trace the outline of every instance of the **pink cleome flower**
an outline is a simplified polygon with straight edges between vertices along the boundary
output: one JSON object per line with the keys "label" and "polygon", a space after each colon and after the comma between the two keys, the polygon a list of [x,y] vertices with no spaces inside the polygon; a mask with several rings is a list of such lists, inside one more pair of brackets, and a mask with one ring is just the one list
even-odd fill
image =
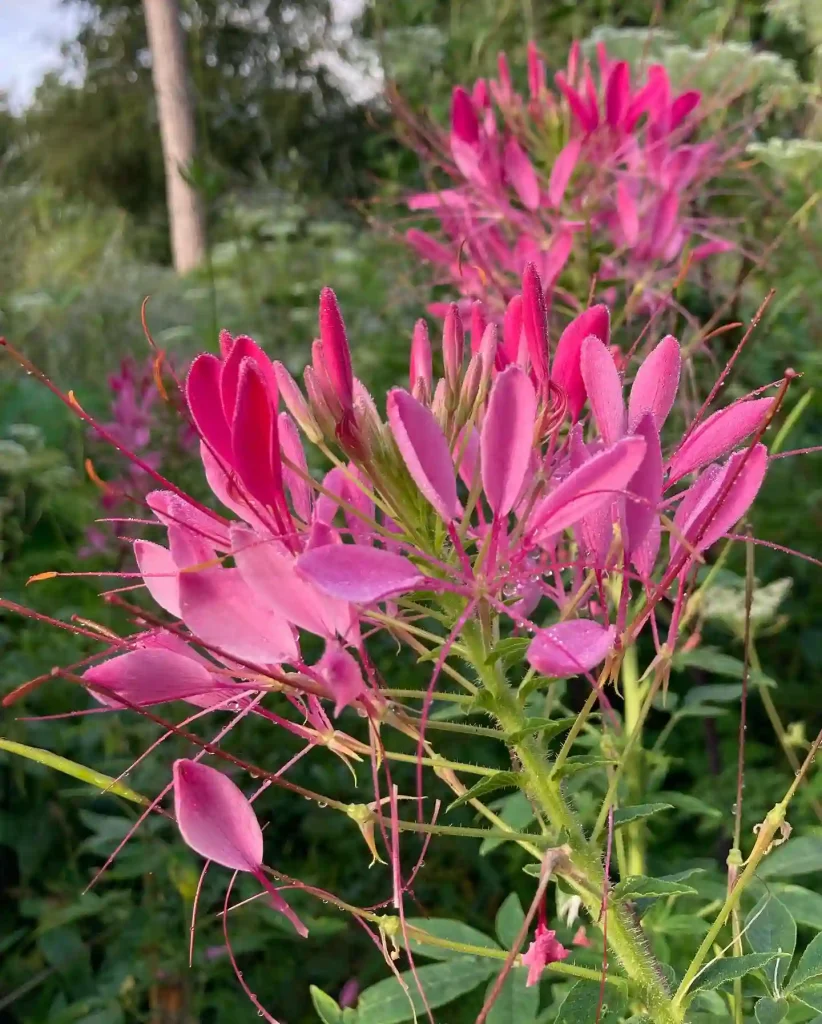
{"label": "pink cleome flower", "polygon": [[526,263],[533,262],[549,293],[557,289],[565,302],[588,290],[591,272],[608,283],[601,295],[608,301],[640,292],[646,311],[665,301],[683,252],[694,262],[734,247],[718,219],[703,213],[695,200],[727,166],[735,149],[716,140],[697,142],[702,94],[693,90],[674,94],[665,67],[652,64],[642,82],[634,84],[628,63],[611,59],[599,43],[597,73],[580,57],[579,44],[573,44],[566,69],[555,74],[556,92],[547,86],[543,59],[532,42],[528,49],[528,99],[513,90],[506,56],[500,53],[497,80],[478,80],[470,91],[460,85],[453,90],[450,131],[421,124],[399,103],[399,116],[409,122],[426,169],[443,171],[451,180],[451,186],[410,196],[408,208],[437,223],[435,232],[411,228],[405,237],[417,253],[436,268],[439,281],[458,289],[466,303],[480,298],[497,317],[516,291]]}

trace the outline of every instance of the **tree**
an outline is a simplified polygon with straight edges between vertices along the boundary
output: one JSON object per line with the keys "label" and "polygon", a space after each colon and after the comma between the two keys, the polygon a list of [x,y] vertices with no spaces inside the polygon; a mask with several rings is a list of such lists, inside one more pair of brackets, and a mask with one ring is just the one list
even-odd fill
{"label": "tree", "polygon": [[173,264],[178,273],[186,273],[202,263],[206,249],[205,222],[200,197],[186,176],[195,159],[195,137],[194,114],[188,80],[186,53],[177,0],[143,0],[147,31],[152,61],[152,71],[163,151],[167,202]]}

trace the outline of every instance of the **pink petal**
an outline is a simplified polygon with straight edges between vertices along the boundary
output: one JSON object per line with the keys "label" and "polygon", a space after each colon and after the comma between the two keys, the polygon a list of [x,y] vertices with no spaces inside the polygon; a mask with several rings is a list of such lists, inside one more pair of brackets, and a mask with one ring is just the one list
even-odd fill
{"label": "pink petal", "polygon": [[668,481],[669,485],[702,466],[720,457],[752,433],[764,420],[773,403],[773,397],[737,402],[711,416],[691,433],[675,453],[671,461]]}
{"label": "pink petal", "polygon": [[[707,549],[729,530],[747,511],[761,487],[767,468],[767,450],[764,445],[758,444],[749,452],[745,451],[734,453],[723,468],[710,467],[684,496],[674,521],[684,538],[699,552]],[[673,564],[681,554],[682,545],[676,536],[672,534],[669,564]]]}
{"label": "pink petal", "polygon": [[319,309],[319,326],[326,371],[334,391],[344,411],[350,411],[353,404],[353,375],[350,351],[344,324],[335,294],[331,289],[326,287],[321,290]]}
{"label": "pink petal", "polygon": [[182,619],[195,636],[206,646],[217,647],[230,657],[263,666],[295,661],[298,657],[298,650],[291,628],[285,619],[260,606],[255,594],[243,580],[238,569],[211,569],[180,575],[180,600]]}
{"label": "pink petal", "polygon": [[616,631],[614,625],[607,628],[591,620],[577,619],[558,623],[546,629],[538,630],[528,649],[527,658],[530,665],[543,675],[562,678],[574,676],[592,669],[602,662],[615,645]]}
{"label": "pink petal", "polygon": [[307,479],[309,475],[305,454],[296,425],[287,412],[281,412],[278,418],[280,443],[283,456],[297,468],[293,469],[283,464],[283,479],[289,493],[294,511],[306,523],[310,520],[312,504],[312,491]]}
{"label": "pink petal", "polygon": [[701,102],[701,92],[694,90],[681,93],[672,103],[670,113],[670,130],[676,129],[679,125]]}
{"label": "pink petal", "polygon": [[530,358],[539,386],[547,386],[550,375],[548,347],[548,338],[547,315],[543,287],[534,264],[530,262],[525,267],[522,282],[522,305],[523,327]]}
{"label": "pink petal", "polygon": [[552,374],[552,379],[566,390],[572,421],[577,421],[587,396],[581,369],[581,350],[584,339],[589,336],[598,337],[607,347],[610,343],[610,322],[608,308],[603,305],[595,305],[576,317],[564,330],[557,345]]}
{"label": "pink petal", "polygon": [[627,437],[619,441],[610,448],[598,453],[582,466],[573,471],[538,504],[529,527],[543,536],[550,536],[573,525],[589,513],[609,503],[626,488],[645,455],[645,440],[637,437]]}
{"label": "pink petal", "polygon": [[207,480],[211,490],[221,503],[245,521],[262,529],[266,528],[263,520],[260,516],[262,509],[247,493],[234,474],[229,475],[223,466],[203,442],[199,451]]}
{"label": "pink petal", "polygon": [[203,354],[195,358],[191,365],[186,382],[186,397],[188,406],[198,432],[205,442],[225,461],[230,465],[234,462],[229,427],[224,415],[221,398],[220,381],[222,365],[218,357],[208,354]]}
{"label": "pink petal", "polygon": [[[130,705],[145,706],[172,701],[209,696],[214,703],[245,691],[240,687],[218,686],[215,677],[204,667],[195,660],[167,650],[144,648],[111,659],[86,671],[83,678],[113,691],[124,698]],[[92,695],[103,704],[112,707],[128,706],[107,695],[91,690]]]}
{"label": "pink petal", "polygon": [[628,429],[632,432],[645,414],[652,413],[657,431],[661,430],[673,405],[678,390],[681,365],[680,345],[672,335],[667,335],[649,354],[639,367],[631,389],[628,405]]}
{"label": "pink petal", "polygon": [[619,126],[626,111],[629,100],[630,87],[629,82],[629,69],[626,62],[620,61],[611,68],[606,87],[606,118],[609,125],[615,128]]}
{"label": "pink petal", "polygon": [[470,490],[475,481],[480,459],[480,440],[479,435],[475,428],[471,427],[466,440],[466,432],[470,428],[464,427],[460,432],[454,451],[455,462],[458,466],[458,475],[468,489]]}
{"label": "pink petal", "polygon": [[173,765],[175,814],[179,830],[186,843],[198,854],[227,868],[255,873],[263,863],[263,835],[252,806],[237,786],[221,772],[191,760],[179,759]]}
{"label": "pink petal", "polygon": [[637,571],[643,579],[648,579],[653,571],[656,563],[661,541],[661,526],[659,518],[655,518],[641,544],[632,552],[631,560]]}
{"label": "pink petal", "polygon": [[297,561],[298,573],[334,598],[358,604],[373,604],[391,595],[417,589],[426,583],[426,576],[406,558],[385,550],[357,545],[342,544],[314,548],[302,554]]}
{"label": "pink petal", "polygon": [[512,298],[506,308],[503,323],[503,350],[509,362],[514,363],[518,358],[522,333],[522,297],[518,295]]}
{"label": "pink petal", "polygon": [[692,261],[696,262],[724,252],[733,251],[735,247],[734,243],[726,240],[717,239],[695,247],[692,251],[691,256]]}
{"label": "pink petal", "polygon": [[622,395],[622,383],[611,352],[599,338],[589,336],[582,341],[580,367],[595,422],[602,438],[606,445],[611,445],[623,436],[625,429],[625,410]]}
{"label": "pink petal", "polygon": [[424,319],[419,319],[415,325],[411,348],[409,371],[409,389],[418,397],[415,392],[418,387],[422,386],[426,391],[430,391],[433,376],[432,369],[432,352],[427,323]]}
{"label": "pink petal", "polygon": [[556,158],[551,171],[548,188],[548,202],[553,208],[558,208],[562,202],[569,182],[578,162],[581,150],[581,140],[577,138],[568,142]]}
{"label": "pink petal", "polygon": [[539,100],[542,96],[546,88],[544,63],[541,58],[538,50],[533,40],[529,40],[527,47],[527,61],[529,92],[533,100]]}
{"label": "pink petal", "polygon": [[556,84],[565,97],[572,113],[582,129],[586,132],[592,131],[597,125],[597,116],[592,112],[576,90],[570,86],[563,72],[556,72],[555,77]]}
{"label": "pink petal", "polygon": [[540,203],[540,190],[535,170],[529,159],[515,139],[511,136],[505,144],[503,159],[506,177],[513,187],[519,199],[527,209],[534,210],[538,208]]}
{"label": "pink petal", "polygon": [[462,371],[464,356],[464,329],[458,305],[452,302],[449,307],[444,320],[442,345],[445,376],[451,388],[456,391],[459,378]]}
{"label": "pink petal", "polygon": [[228,423],[231,423],[235,412],[240,372],[244,361],[248,359],[255,364],[269,392],[272,402],[276,406],[278,390],[275,374],[269,358],[252,339],[246,336],[241,336],[235,339],[223,365],[220,380],[220,391],[224,414]]}
{"label": "pink petal", "polygon": [[625,237],[625,243],[628,248],[632,248],[636,246],[639,236],[639,219],[636,204],[629,185],[623,179],[617,183],[616,192],[616,209],[622,231]]}
{"label": "pink petal", "polygon": [[[647,444],[644,457],[632,479],[626,496],[624,522],[626,536],[624,540],[625,551],[631,554],[639,548],[657,517],[663,488],[663,462],[659,435],[652,413],[646,413],[636,428],[636,435],[643,438]],[[636,496],[639,500],[631,500],[631,495]]]}
{"label": "pink petal", "polygon": [[293,418],[305,429],[305,424],[311,424],[313,419],[305,399],[296,382],[283,364],[278,361],[273,364],[273,369],[279,392],[287,409]]}
{"label": "pink petal", "polygon": [[248,359],[243,362],[239,375],[237,399],[232,429],[233,464],[248,492],[262,504],[273,509],[285,509],[285,503],[276,415],[266,383],[256,364]]}
{"label": "pink petal", "polygon": [[505,517],[514,505],[528,472],[533,445],[533,436],[537,402],[533,387],[527,374],[517,366],[510,366],[498,375],[490,393],[481,435],[481,464],[483,488],[490,507],[497,517]]}
{"label": "pink petal", "polygon": [[450,268],[455,261],[455,254],[427,233],[417,229],[409,229],[406,233],[406,240],[421,257],[429,262]]}
{"label": "pink petal", "polygon": [[229,546],[227,527],[214,515],[209,515],[171,491],[154,490],[146,494],[146,502],[160,521],[166,526],[175,525],[184,526],[193,532],[198,533],[218,550],[227,551]]}
{"label": "pink petal", "polygon": [[409,473],[424,496],[444,520],[451,521],[457,516],[459,508],[453,465],[448,443],[432,412],[402,389],[396,388],[389,392],[387,402],[387,412],[390,428]]}
{"label": "pink petal", "polygon": [[654,255],[659,256],[663,254],[668,243],[675,231],[679,216],[679,207],[680,203],[679,196],[675,191],[670,190],[662,196],[658,203],[651,230],[652,248]]}
{"label": "pink petal", "polygon": [[550,287],[560,275],[566,264],[573,248],[574,230],[563,226],[552,238],[548,249],[545,253],[541,263],[541,271],[546,287]]}
{"label": "pink petal", "polygon": [[159,606],[176,618],[180,618],[178,567],[169,550],[158,544],[143,540],[135,540],[134,545],[134,552],[138,567],[150,595]]}
{"label": "pink petal", "polygon": [[470,334],[471,348],[471,353],[475,354],[480,351],[482,341],[487,325],[483,304],[477,300],[471,304]]}
{"label": "pink petal", "polygon": [[297,573],[296,560],[279,542],[269,537],[263,537],[242,526],[232,528],[232,540],[235,563],[244,581],[264,603],[266,608],[280,615],[296,626],[323,637],[348,636],[353,624],[351,610],[347,603],[336,600],[321,592]]}
{"label": "pink petal", "polygon": [[343,709],[367,693],[367,688],[359,666],[354,657],[337,644],[328,643],[324,655],[315,667],[334,696],[335,702],[334,715],[338,716]]}
{"label": "pink petal", "polygon": [[451,112],[451,130],[461,141],[472,145],[479,142],[479,124],[471,98],[467,92],[460,86],[453,88]]}

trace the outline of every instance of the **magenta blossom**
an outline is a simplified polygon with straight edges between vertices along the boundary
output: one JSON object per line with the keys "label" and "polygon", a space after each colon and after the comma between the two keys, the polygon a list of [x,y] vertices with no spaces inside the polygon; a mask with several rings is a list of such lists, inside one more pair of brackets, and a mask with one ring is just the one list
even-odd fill
{"label": "magenta blossom", "polygon": [[587,288],[591,270],[610,282],[601,294],[613,302],[619,287],[626,296],[638,290],[647,309],[665,300],[685,249],[694,262],[734,247],[717,218],[695,211],[694,199],[726,168],[735,149],[719,140],[699,141],[701,93],[691,90],[675,95],[664,66],[652,64],[643,80],[634,84],[628,63],[611,59],[600,43],[597,72],[580,59],[578,43],[572,47],[566,70],[555,74],[556,92],[548,89],[542,57],[531,43],[528,55],[529,98],[514,91],[505,54],[500,54],[497,80],[478,80],[471,91],[459,85],[453,90],[450,131],[418,125],[400,105],[400,115],[411,121],[425,166],[442,170],[451,180],[449,187],[410,196],[408,208],[438,223],[435,233],[415,227],[407,231],[408,242],[421,257],[435,266],[439,280],[459,289],[466,302],[481,298],[496,317],[515,293],[526,264],[533,261],[548,292],[561,287],[566,301]]}
{"label": "magenta blossom", "polygon": [[539,922],[536,930],[534,939],[526,952],[521,956],[522,964],[528,967],[527,986],[531,986],[539,983],[544,968],[549,964],[563,961],[569,956],[569,952],[556,938],[556,931],[548,929],[544,922]]}

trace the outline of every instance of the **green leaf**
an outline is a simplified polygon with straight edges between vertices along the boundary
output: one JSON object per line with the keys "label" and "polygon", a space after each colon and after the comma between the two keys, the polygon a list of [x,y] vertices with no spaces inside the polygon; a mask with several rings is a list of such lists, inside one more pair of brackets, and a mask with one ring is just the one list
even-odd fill
{"label": "green leaf", "polygon": [[503,662],[506,668],[511,668],[525,660],[526,653],[531,641],[531,637],[510,637],[500,640],[486,658],[486,665],[495,665],[499,661]]}
{"label": "green leaf", "polygon": [[782,953],[788,956],[775,961],[765,973],[772,993],[778,993],[788,969],[795,948],[797,935],[795,922],[786,907],[774,896],[766,894],[747,916],[745,924],[745,936],[753,952],[758,953]]}
{"label": "green leaf", "polygon": [[[525,794],[519,791],[499,801],[497,812],[504,823],[516,831],[523,832],[535,818],[533,807]],[[482,841],[479,852],[481,856],[485,856],[507,840],[496,837],[489,837]]]}
{"label": "green leaf", "polygon": [[698,874],[703,874],[706,868],[698,867],[690,867],[678,872],[661,876],[658,876],[659,880],[674,882],[682,882]]}
{"label": "green leaf", "polygon": [[[554,1024],[593,1024],[596,1018],[600,995],[599,986],[591,982],[577,982],[570,990],[561,1004]],[[599,1024],[617,1024],[625,1003],[624,993],[612,986],[607,986]]]}
{"label": "green leaf", "polygon": [[554,769],[552,777],[556,779],[561,779],[578,773],[585,770],[610,765],[616,763],[614,759],[602,757],[601,755],[574,755],[567,758],[558,768]]}
{"label": "green leaf", "polygon": [[500,907],[496,917],[495,926],[496,934],[501,944],[505,949],[509,949],[513,946],[525,920],[525,915],[519,897],[516,893],[510,893]]}
{"label": "green leaf", "polygon": [[[744,665],[741,660],[709,646],[700,646],[691,651],[677,653],[672,662],[672,666],[675,671],[681,671],[690,667],[699,668],[716,675],[739,679],[743,679]],[[685,696],[684,703],[703,703],[707,701],[735,701],[741,693],[741,687],[735,687],[731,684],[710,684],[693,688]],[[761,672],[751,669],[749,675],[751,682],[756,685],[775,687],[776,681]],[[731,693],[735,688],[736,694]]]}
{"label": "green leaf", "polygon": [[342,1010],[333,998],[328,995],[315,985],[311,985],[309,990],[314,1007],[321,1021],[325,1024],[341,1024],[342,1020]]}
{"label": "green leaf", "polygon": [[794,971],[787,988],[789,992],[809,982],[822,976],[822,934],[817,934],[811,941],[803,953]]}
{"label": "green leaf", "polygon": [[697,890],[683,882],[645,876],[631,876],[617,883],[611,893],[611,898],[617,901],[634,900],[642,898],[659,898],[683,895],[697,895]]}
{"label": "green leaf", "polygon": [[501,788],[519,787],[520,777],[518,773],[510,771],[499,771],[493,775],[484,777],[450,805],[448,811],[452,810],[467,803],[471,800],[487,794]]}
{"label": "green leaf", "polygon": [[712,963],[700,974],[692,987],[692,991],[717,988],[721,985],[766,967],[775,959],[784,958],[789,959],[786,954],[771,952],[769,953],[752,953],[737,957],[720,958]]}
{"label": "green leaf", "polygon": [[723,815],[722,811],[703,800],[690,794],[673,791],[661,791],[656,794],[662,799],[669,802],[677,809],[684,813],[711,819],[721,819]]}
{"label": "green leaf", "polygon": [[0,749],[13,753],[80,780],[92,786],[143,806],[148,806],[151,801],[113,778],[70,760],[42,749],[0,738]]}
{"label": "green leaf", "polygon": [[787,907],[797,924],[804,925],[818,931],[822,931],[822,895],[801,886],[790,884],[784,884],[774,888],[775,893],[782,903]]}
{"label": "green leaf", "polygon": [[757,874],[760,879],[769,879],[794,876],[822,871],[822,836],[800,836],[775,849],[759,866]]}
{"label": "green leaf", "polygon": [[783,999],[774,1000],[769,997],[763,997],[757,1001],[754,1008],[756,1019],[759,1024],[779,1024],[787,1014],[789,1007],[787,1001]]}
{"label": "green leaf", "polygon": [[614,810],[613,818],[614,827],[620,827],[630,822],[641,819],[647,818],[651,816],[673,808],[671,804],[667,803],[652,803],[629,806]]}
{"label": "green leaf", "polygon": [[[504,981],[500,992],[492,1006],[487,1018],[487,1024],[532,1024],[536,1021],[539,1009],[539,985],[526,986],[527,968],[519,967],[511,970]],[[489,983],[487,997],[496,981],[495,976]]]}
{"label": "green leaf", "polygon": [[807,985],[792,993],[793,998],[797,999],[805,1005],[818,1012],[822,1011],[822,986]]}
{"label": "green leaf", "polygon": [[[426,933],[434,938],[497,950],[501,949],[492,938],[458,920],[438,918],[429,919],[412,917],[407,919],[407,924]],[[410,941],[410,947],[412,951],[431,959],[442,960],[450,960],[464,956],[461,952],[430,944],[415,936]]]}
{"label": "green leaf", "polygon": [[535,718],[527,719],[523,728],[507,735],[508,743],[516,744],[530,735],[536,733],[546,742],[569,730],[576,721],[576,716],[557,719]]}
{"label": "green leaf", "polygon": [[425,1004],[418,988],[418,980],[423,989],[428,1006],[432,1009],[446,1004],[475,988],[499,969],[499,963],[470,956],[461,956],[442,963],[425,965],[416,969],[416,980],[413,971],[404,972],[401,977],[407,988],[407,993],[396,977],[386,979],[372,986],[361,994],[358,1004],[358,1024],[397,1024],[412,1019],[415,1011],[418,1015],[425,1014]]}

